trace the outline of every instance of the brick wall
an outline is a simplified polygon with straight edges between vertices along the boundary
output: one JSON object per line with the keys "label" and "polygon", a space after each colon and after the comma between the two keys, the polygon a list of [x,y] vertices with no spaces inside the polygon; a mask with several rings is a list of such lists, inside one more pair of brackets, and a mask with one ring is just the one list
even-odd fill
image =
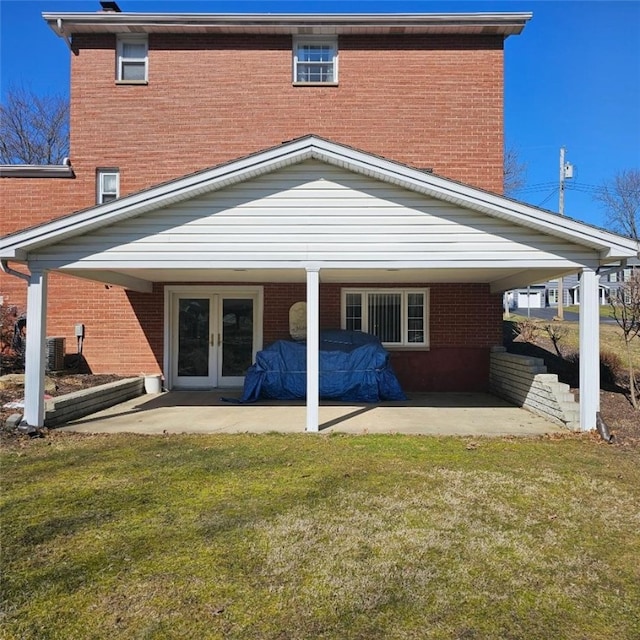
{"label": "brick wall", "polygon": [[76,35],[77,56],[72,56],[71,158],[84,194],[77,206],[93,203],[95,172],[97,166],[115,166],[121,169],[121,189],[124,194],[311,133],[418,167],[432,167],[436,173],[500,193],[503,171],[503,50],[500,36],[411,36],[341,37],[339,41],[339,87],[293,87],[291,80],[291,36],[218,36],[150,35],[148,86],[114,84],[115,35]]}
{"label": "brick wall", "polygon": [[[1,235],[94,205],[96,167],[120,167],[122,195],[310,133],[476,185],[499,193],[502,188],[503,112],[503,54],[501,37],[430,36],[340,37],[339,87],[293,87],[291,81],[291,36],[212,36],[150,35],[148,86],[115,85],[115,36],[84,35],[73,38],[79,54],[71,56],[71,157],[76,179],[0,179]],[[93,371],[132,374],[159,371],[162,362],[163,288],[158,284],[152,294],[138,294],[53,274],[50,278],[48,334],[66,336],[68,351],[75,345],[73,326],[82,321],[87,327],[84,353]],[[394,364],[405,382],[421,388],[472,387],[487,378],[488,346],[500,343],[499,302],[481,285],[433,285],[431,293],[431,350],[427,352],[393,352]],[[265,343],[288,335],[288,307],[305,297],[305,285],[265,285]],[[321,286],[322,328],[340,326],[339,285]],[[0,273],[0,294],[6,303],[25,308],[26,283]]]}
{"label": "brick wall", "polygon": [[[491,294],[487,284],[439,284],[430,285],[398,284],[407,287],[426,286],[430,288],[430,347],[428,351],[391,350],[391,362],[405,390],[410,391],[487,391],[489,380],[489,355],[491,346],[502,344],[502,294]],[[264,338],[265,346],[276,339],[289,339],[288,310],[293,303],[306,299],[306,286],[302,284],[266,284],[264,291]],[[339,328],[341,321],[340,298],[342,288],[363,286],[356,284],[320,284],[320,329]],[[367,283],[366,287],[389,287],[389,283],[383,284]]]}
{"label": "brick wall", "polygon": [[[83,354],[93,373],[116,373],[124,375],[161,372],[163,360],[164,303],[164,285],[155,285],[151,294],[126,292],[117,287],[110,288],[90,282],[52,274],[49,283],[47,336],[66,336],[67,353],[75,353],[76,343],[74,328],[76,323],[85,323],[86,330]],[[502,341],[501,316],[501,296],[490,293],[487,285],[469,284],[431,284],[430,289],[430,349],[426,351],[391,351],[393,365],[405,390],[456,391],[486,390],[488,385],[489,349]],[[305,283],[264,283],[264,310],[263,333],[265,346],[277,339],[289,339],[288,311],[292,304],[306,299]],[[340,288],[360,285],[322,284],[320,290],[320,324],[323,329],[340,328]],[[18,285],[25,284],[15,278]]]}

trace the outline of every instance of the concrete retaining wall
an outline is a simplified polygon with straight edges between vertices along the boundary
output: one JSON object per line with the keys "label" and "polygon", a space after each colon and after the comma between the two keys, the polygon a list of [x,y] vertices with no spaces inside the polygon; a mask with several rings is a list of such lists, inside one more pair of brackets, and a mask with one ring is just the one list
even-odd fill
{"label": "concrete retaining wall", "polygon": [[46,402],[45,426],[54,427],[112,406],[143,394],[144,390],[144,378],[136,377],[117,381],[56,397]]}
{"label": "concrete retaining wall", "polygon": [[579,430],[579,406],[568,385],[559,382],[556,374],[548,374],[543,359],[508,353],[504,347],[493,347],[490,357],[490,388],[491,392],[548,419],[553,422],[573,430]]}

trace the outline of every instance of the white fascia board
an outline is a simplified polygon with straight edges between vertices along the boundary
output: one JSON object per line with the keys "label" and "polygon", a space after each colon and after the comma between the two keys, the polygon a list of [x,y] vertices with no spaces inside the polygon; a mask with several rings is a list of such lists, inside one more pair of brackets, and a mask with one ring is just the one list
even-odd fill
{"label": "white fascia board", "polygon": [[481,34],[518,35],[533,16],[530,12],[418,13],[357,13],[333,14],[303,13],[291,14],[281,13],[259,14],[172,13],[106,12],[46,12],[41,15],[59,37],[88,30],[111,32],[133,26],[137,32],[148,30],[182,31],[206,29],[242,33],[253,30],[263,33],[270,30],[280,33],[298,33],[300,29],[332,29],[338,34],[344,29],[351,33],[365,33],[383,28],[407,29],[414,33],[442,32],[443,27],[450,33],[464,33],[471,29],[481,29]]}
{"label": "white fascia board", "polygon": [[415,260],[390,260],[360,259],[348,260],[288,259],[258,260],[244,259],[224,260],[177,258],[173,260],[155,258],[146,260],[113,260],[91,259],[72,260],[52,259],[40,259],[34,257],[29,260],[29,266],[34,269],[47,270],[66,270],[81,271],[102,270],[169,269],[176,271],[185,270],[242,269],[298,269],[313,266],[322,269],[503,269],[550,269],[555,272],[566,271],[574,272],[584,267],[597,268],[598,260],[575,262],[558,258],[539,260],[516,259],[510,260],[478,259],[450,258]]}

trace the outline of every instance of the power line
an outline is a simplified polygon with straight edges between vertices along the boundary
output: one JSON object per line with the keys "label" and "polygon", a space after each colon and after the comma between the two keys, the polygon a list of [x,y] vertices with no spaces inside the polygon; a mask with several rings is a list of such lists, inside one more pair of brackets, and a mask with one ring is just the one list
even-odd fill
{"label": "power line", "polygon": [[538,207],[542,207],[547,201],[559,191],[558,187],[555,187],[544,200],[537,205]]}
{"label": "power line", "polygon": [[519,192],[524,192],[546,190],[551,187],[555,186],[556,182],[547,182],[543,183],[537,183],[512,190]]}

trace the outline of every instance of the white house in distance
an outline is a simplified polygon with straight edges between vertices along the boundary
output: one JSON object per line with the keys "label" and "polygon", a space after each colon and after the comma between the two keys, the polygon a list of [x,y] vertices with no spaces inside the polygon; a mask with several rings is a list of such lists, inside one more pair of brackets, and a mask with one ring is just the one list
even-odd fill
{"label": "white house in distance", "polygon": [[[558,308],[558,279],[553,279],[541,284],[538,284],[508,292],[509,305],[511,309],[529,309],[550,307]],[[611,299],[615,298],[624,283],[629,281],[632,275],[636,270],[640,270],[640,260],[632,258],[626,261],[623,267],[608,269],[599,279],[599,288],[598,297],[600,306],[605,306],[609,304]],[[579,274],[575,273],[563,278],[563,306],[580,306],[579,279]]]}

